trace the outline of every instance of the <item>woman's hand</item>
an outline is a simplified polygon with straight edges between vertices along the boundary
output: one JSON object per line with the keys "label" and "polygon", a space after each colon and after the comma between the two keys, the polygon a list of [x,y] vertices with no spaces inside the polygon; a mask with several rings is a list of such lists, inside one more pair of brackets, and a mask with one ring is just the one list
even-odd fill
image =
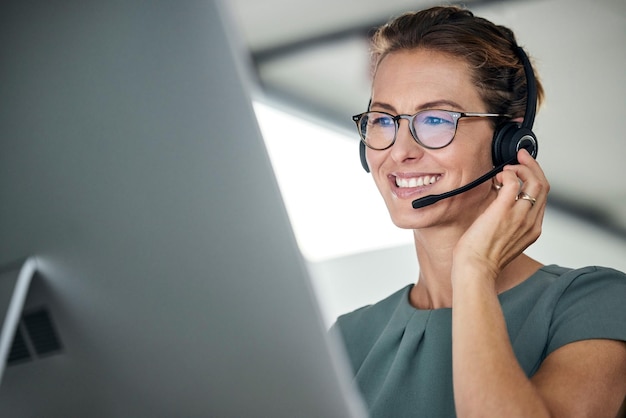
{"label": "woman's hand", "polygon": [[454,266],[463,269],[476,267],[495,280],[506,265],[521,253],[540,236],[547,198],[550,186],[540,166],[524,148],[517,155],[519,164],[506,166],[494,179],[501,185],[497,197],[485,211],[474,222],[461,238],[454,249]]}
{"label": "woman's hand", "polygon": [[[547,404],[518,363],[509,338],[506,321],[497,294],[503,288],[497,280],[509,281],[509,285],[527,277],[530,269],[528,260],[521,259],[514,274],[503,273],[503,269],[540,236],[549,185],[539,165],[525,150],[520,150],[517,156],[520,164],[508,166],[494,180],[501,184],[496,197],[485,210],[464,233],[454,248],[452,269],[453,301],[452,305],[453,377],[456,410],[459,416],[519,416],[546,417],[550,415]],[[527,199],[517,198],[525,195]]]}

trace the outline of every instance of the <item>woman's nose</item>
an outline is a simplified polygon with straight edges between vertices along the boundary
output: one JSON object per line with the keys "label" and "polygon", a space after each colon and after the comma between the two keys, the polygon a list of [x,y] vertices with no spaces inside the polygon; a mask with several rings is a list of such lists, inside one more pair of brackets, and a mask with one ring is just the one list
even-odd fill
{"label": "woman's nose", "polygon": [[399,122],[398,129],[395,142],[391,148],[391,155],[394,160],[399,163],[403,163],[409,160],[418,159],[422,157],[424,153],[424,148],[417,143],[410,130],[408,120],[401,119]]}

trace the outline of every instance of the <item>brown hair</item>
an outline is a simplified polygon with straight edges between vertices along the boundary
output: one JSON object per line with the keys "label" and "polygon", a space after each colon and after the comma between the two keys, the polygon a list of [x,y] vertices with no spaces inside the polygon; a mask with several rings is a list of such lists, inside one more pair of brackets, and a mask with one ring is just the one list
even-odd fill
{"label": "brown hair", "polygon": [[[425,10],[401,15],[378,29],[373,36],[371,46],[372,72],[375,76],[378,66],[385,57],[395,51],[422,48],[442,52],[464,59],[473,71],[474,82],[479,89],[481,97],[486,104],[489,112],[507,114],[517,117],[524,117],[526,102],[526,78],[522,63],[516,52],[517,43],[514,34],[509,28],[496,25],[485,19],[475,16],[468,10],[454,6],[436,7]],[[541,82],[537,78],[537,108],[541,104],[544,94]]]}

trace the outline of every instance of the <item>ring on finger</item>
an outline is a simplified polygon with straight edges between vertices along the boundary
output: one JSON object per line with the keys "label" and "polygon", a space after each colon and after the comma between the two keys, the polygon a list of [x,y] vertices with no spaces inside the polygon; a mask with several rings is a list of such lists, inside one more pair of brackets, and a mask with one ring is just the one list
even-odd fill
{"label": "ring on finger", "polygon": [[533,197],[524,192],[520,192],[516,197],[516,201],[521,199],[522,200],[526,200],[530,202],[533,207],[536,202],[536,198]]}

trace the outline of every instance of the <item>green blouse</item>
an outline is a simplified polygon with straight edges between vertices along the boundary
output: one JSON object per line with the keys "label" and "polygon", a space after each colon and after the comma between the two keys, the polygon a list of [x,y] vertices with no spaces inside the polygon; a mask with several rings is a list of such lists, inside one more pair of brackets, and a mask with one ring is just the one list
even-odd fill
{"label": "green blouse", "polygon": [[[451,326],[451,309],[419,310],[412,307],[409,302],[410,285],[377,303],[339,317],[332,329],[340,331],[358,385],[372,417],[455,417],[452,381]],[[542,268],[524,282],[499,295],[513,349],[521,366],[529,377],[535,373],[547,355],[563,345],[579,340],[600,338],[626,341],[626,274],[612,269],[592,267],[574,270],[552,265]]]}

